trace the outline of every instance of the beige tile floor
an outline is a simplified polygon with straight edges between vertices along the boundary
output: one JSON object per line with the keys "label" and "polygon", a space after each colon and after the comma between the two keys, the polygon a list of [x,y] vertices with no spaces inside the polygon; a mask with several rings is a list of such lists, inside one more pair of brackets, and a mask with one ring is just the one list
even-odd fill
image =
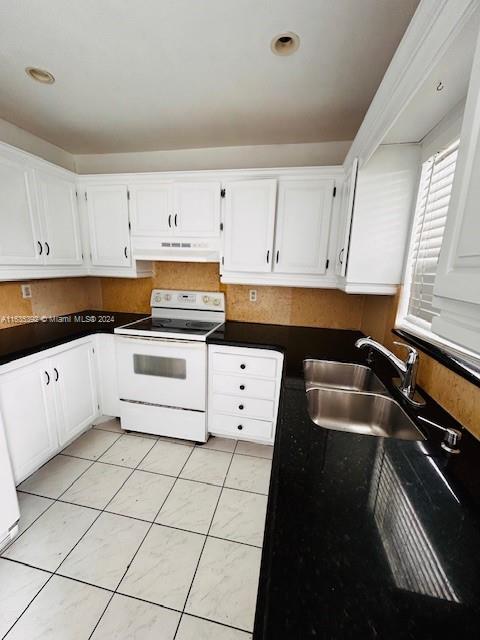
{"label": "beige tile floor", "polygon": [[17,487],[21,512],[20,535],[3,553],[0,562],[0,637],[9,640],[154,640],[250,640],[253,626],[273,448],[214,437],[202,446],[185,441],[123,433],[117,420],[99,423]]}

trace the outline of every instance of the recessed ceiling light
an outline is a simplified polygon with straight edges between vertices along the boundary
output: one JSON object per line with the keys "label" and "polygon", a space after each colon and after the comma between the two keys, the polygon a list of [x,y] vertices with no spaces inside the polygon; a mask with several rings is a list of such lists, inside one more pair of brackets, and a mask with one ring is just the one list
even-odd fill
{"label": "recessed ceiling light", "polygon": [[33,67],[26,67],[25,71],[29,77],[38,82],[45,84],[53,84],[55,81],[55,77],[49,72],[45,70],[39,68]]}
{"label": "recessed ceiling light", "polygon": [[292,32],[284,32],[274,37],[271,43],[271,48],[274,54],[282,56],[285,56],[293,54],[299,48],[300,40],[299,36]]}

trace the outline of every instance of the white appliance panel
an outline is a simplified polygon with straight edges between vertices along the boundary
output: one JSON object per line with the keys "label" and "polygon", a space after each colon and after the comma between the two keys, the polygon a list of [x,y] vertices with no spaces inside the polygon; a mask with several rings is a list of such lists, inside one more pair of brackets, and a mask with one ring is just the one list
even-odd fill
{"label": "white appliance panel", "polygon": [[171,339],[164,340],[157,338],[150,339],[138,338],[133,337],[117,337],[117,352],[119,395],[121,400],[128,400],[170,407],[178,407],[200,411],[206,411],[206,385],[207,351],[205,342],[176,341]]}

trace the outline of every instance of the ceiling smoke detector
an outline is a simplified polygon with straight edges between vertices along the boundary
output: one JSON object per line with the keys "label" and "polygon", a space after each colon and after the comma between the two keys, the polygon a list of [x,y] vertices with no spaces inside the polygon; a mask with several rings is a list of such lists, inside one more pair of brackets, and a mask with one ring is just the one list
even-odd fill
{"label": "ceiling smoke detector", "polygon": [[275,55],[284,56],[290,55],[294,53],[299,48],[300,40],[299,36],[292,32],[286,32],[278,35],[274,37],[271,43],[271,47],[272,51]]}
{"label": "ceiling smoke detector", "polygon": [[31,78],[36,81],[45,84],[53,84],[55,81],[55,77],[49,72],[45,70],[39,68],[33,67],[27,67],[25,70],[26,74]]}

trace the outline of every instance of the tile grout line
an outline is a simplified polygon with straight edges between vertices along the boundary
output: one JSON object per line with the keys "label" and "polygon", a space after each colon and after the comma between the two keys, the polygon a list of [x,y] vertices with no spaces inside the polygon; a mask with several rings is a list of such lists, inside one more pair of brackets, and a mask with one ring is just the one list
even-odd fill
{"label": "tile grout line", "polygon": [[226,472],[224,478],[221,488],[210,522],[198,559],[186,597],[173,639],[176,640],[182,618],[185,614],[185,610],[191,591],[203,554],[209,535],[209,534],[223,491],[225,487],[225,482],[229,472],[238,444],[238,439],[231,454],[231,458]]}
{"label": "tile grout line", "polygon": [[[26,531],[47,511],[57,502],[65,502],[60,500],[61,496],[63,495],[94,465],[97,460],[92,460],[85,458],[80,458],[92,463],[77,477],[73,481],[57,498],[53,498],[39,494],[23,490],[18,488],[20,485],[15,487],[16,492],[21,491],[19,492],[51,500],[52,502],[41,514],[30,523],[26,529],[19,534],[6,548],[5,550],[14,544],[17,540],[21,538]],[[61,451],[52,458],[43,464],[40,468],[35,471],[33,475],[39,471],[51,461],[61,455],[65,457],[75,457],[73,456],[65,456]],[[118,438],[102,452],[102,456],[120,439]],[[31,476],[28,476],[21,484]],[[84,433],[88,433],[91,429],[84,432]],[[1,557],[3,557],[3,551]],[[82,433],[79,438],[83,435]]]}
{"label": "tile grout line", "polygon": [[[9,548],[29,530],[36,521],[40,518],[59,501],[59,497],[65,493],[70,487],[92,467],[95,461],[92,461],[90,465],[61,493],[60,496],[54,499],[48,497],[47,499],[52,500],[51,504],[36,518],[29,525],[18,537],[13,540],[11,544],[6,547],[5,551]],[[36,598],[43,590],[56,573],[44,569],[40,569],[37,567],[32,567],[32,568],[50,573],[50,576],[44,584],[28,603],[27,605],[9,628],[6,633],[2,638],[6,638],[6,637],[24,614]],[[36,473],[45,466],[52,460],[59,456],[61,452],[57,454],[33,473]],[[118,438],[101,454],[103,455],[120,438]],[[9,558],[4,557],[2,552],[1,558],[9,561]],[[38,494],[29,494],[33,496]],[[46,496],[38,496],[42,498]],[[17,487],[14,488],[18,491]]]}
{"label": "tile grout line", "polygon": [[[58,570],[63,563],[77,546],[98,519],[104,510],[101,510],[91,524],[68,553],[57,568],[51,574],[49,578],[28,604],[3,637],[6,638],[7,634],[10,632],[20,619],[26,612],[32,603],[45,588],[47,585],[57,573]],[[59,499],[70,487],[92,467],[95,462],[94,460],[60,495],[59,498],[54,499],[54,501],[41,515],[50,509],[57,502],[61,502]],[[128,479],[136,469],[132,469],[131,472],[125,480],[123,484],[115,494],[118,493]],[[121,438],[117,438],[102,454],[103,455]],[[154,442],[146,454],[142,458],[139,465],[151,450],[155,446],[156,442]],[[21,534],[22,535],[27,531],[33,523]]]}
{"label": "tile grout line", "polygon": [[[100,460],[114,444],[118,442],[123,435],[130,435],[121,433],[102,453],[100,457],[92,460],[88,458],[83,458],[79,456],[73,456],[67,453],[59,452],[55,457],[62,456],[86,460],[91,463],[60,495],[58,498],[50,498],[19,489],[20,492],[45,498],[52,500],[51,504],[36,518],[30,524],[12,543],[19,539],[37,520],[57,502],[90,509],[100,512],[88,528],[65,557],[55,571],[52,572],[8,558],[4,559],[19,563],[37,570],[43,571],[50,574],[49,578],[42,587],[35,595],[15,621],[7,631],[7,635],[25,613],[31,604],[46,586],[51,579],[56,575],[84,584],[90,585],[90,583],[64,575],[58,572],[63,564],[99,518],[104,513],[112,513],[119,516],[124,517],[143,522],[148,522],[150,525],[145,535],[116,587],[114,591],[92,584],[91,586],[113,593],[90,635],[91,637],[104,615],[114,595],[118,593],[118,588],[123,580],[134,559],[138,553],[148,534],[156,523],[156,519],[176,484],[195,449],[202,449],[202,446],[197,445],[191,446],[180,443],[173,443],[190,449],[190,453],[176,476],[172,476],[144,470],[145,472],[166,477],[175,478],[175,480],[157,512],[153,521],[144,520],[125,515],[107,511],[108,506],[132,476],[135,471],[140,470],[139,467],[144,460],[159,441],[168,442],[168,440],[160,440],[160,438],[143,438],[153,440],[152,445],[138,463],[135,467],[127,467],[123,465],[117,465],[113,463],[104,462]],[[130,473],[119,488],[107,503],[105,507],[101,510],[89,506],[61,500],[61,497],[97,462],[101,464],[105,464],[121,468],[129,469]],[[221,485],[185,478],[186,482],[195,482],[206,485],[220,487],[220,491],[214,511],[206,534],[200,534],[197,532],[191,532],[196,534],[205,536],[204,542],[199,557],[182,610],[174,637],[177,635],[181,620],[185,613],[185,609],[208,537],[216,539],[229,541],[228,539],[210,535],[210,532],[222,493],[225,488],[226,479],[238,447],[239,441],[236,439],[234,449],[230,452],[225,452],[220,449],[206,448],[206,450],[230,453],[231,457],[224,479]],[[262,456],[255,456],[239,453],[238,455],[268,460],[270,459]],[[254,548],[262,548],[255,545],[235,541],[231,541],[246,546]],[[240,489],[232,489],[247,493],[251,493],[255,495],[266,495],[258,492],[247,491]],[[165,525],[167,528],[190,532],[189,530]],[[230,626],[212,620],[213,623],[228,627]],[[192,614],[192,616],[207,620],[210,619]],[[107,430],[102,430],[111,433],[118,433],[118,432]],[[156,603],[151,603],[157,606],[164,607]],[[41,468],[51,461],[47,461]],[[142,437],[140,433],[138,436],[134,435],[137,437]],[[140,597],[135,599],[142,600]],[[234,629],[237,627],[230,627]]]}
{"label": "tile grout line", "polygon": [[[178,473],[170,489],[161,504],[153,520],[150,524],[135,553],[129,562],[115,589],[107,603],[100,617],[94,627],[88,638],[90,640],[104,616],[113,598],[116,594],[125,595],[118,592],[118,589],[135,559],[142,546],[155,523],[155,521],[177,482],[181,473],[191,456],[195,448],[196,447],[192,447],[190,452],[184,463]],[[143,461],[153,448],[152,447],[137,465],[137,468]],[[159,441],[158,438],[153,446]],[[110,500],[107,506],[112,501]]]}

